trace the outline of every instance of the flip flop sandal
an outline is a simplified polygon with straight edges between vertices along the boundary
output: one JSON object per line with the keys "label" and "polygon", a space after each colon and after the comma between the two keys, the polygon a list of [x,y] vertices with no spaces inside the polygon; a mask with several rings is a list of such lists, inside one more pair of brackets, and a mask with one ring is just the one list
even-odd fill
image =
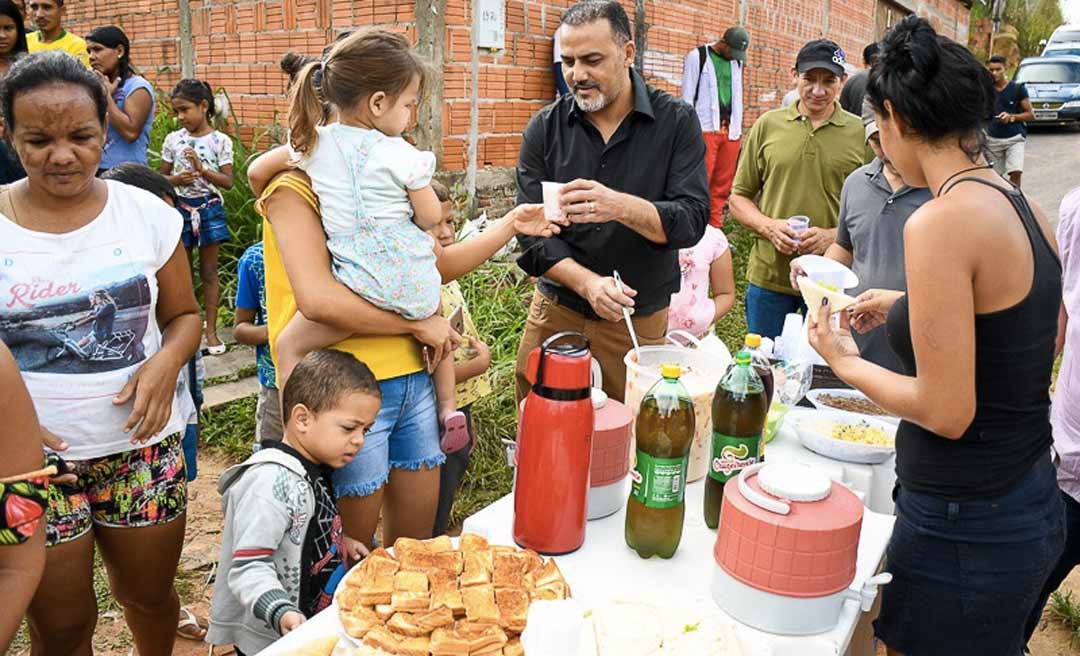
{"label": "flip flop sandal", "polygon": [[208,355],[215,356],[225,354],[227,350],[227,347],[224,343],[213,346],[206,346],[205,351]]}
{"label": "flip flop sandal", "polygon": [[181,607],[180,612],[181,618],[178,625],[177,631],[177,635],[188,640],[200,641],[204,640],[207,634],[207,628],[202,625],[194,614],[187,608]]}
{"label": "flip flop sandal", "polygon": [[441,450],[446,454],[455,453],[468,445],[469,441],[468,423],[464,413],[457,411],[448,415],[444,420],[442,428],[442,434],[440,442]]}

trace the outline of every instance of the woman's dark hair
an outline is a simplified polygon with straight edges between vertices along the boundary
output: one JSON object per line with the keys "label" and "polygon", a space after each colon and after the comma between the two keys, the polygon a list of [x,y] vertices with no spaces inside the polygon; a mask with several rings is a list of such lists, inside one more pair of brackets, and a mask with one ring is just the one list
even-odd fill
{"label": "woman's dark hair", "polygon": [[887,116],[886,99],[895,112],[914,132],[929,142],[937,142],[950,137],[958,138],[963,149],[974,159],[981,150],[979,135],[993,115],[995,100],[992,75],[964,46],[937,34],[926,19],[909,15],[895,25],[881,41],[881,49],[869,74],[866,93],[876,112]]}
{"label": "woman's dark hair", "polygon": [[26,38],[26,33],[23,15],[18,6],[11,0],[0,0],[0,15],[4,15],[12,19],[16,26],[16,41],[10,54],[15,55],[28,52],[28,48]]}
{"label": "woman's dark hair", "polygon": [[292,147],[303,157],[313,150],[317,140],[316,126],[323,124],[326,119],[325,103],[341,108],[353,106],[369,96],[380,91],[393,99],[408,88],[414,77],[419,77],[421,93],[428,73],[428,65],[411,47],[409,42],[402,34],[380,29],[372,29],[352,34],[335,44],[324,60],[312,62],[303,67],[290,91],[288,122]]}
{"label": "woman's dark hair", "polygon": [[303,67],[310,63],[320,61],[316,57],[301,54],[294,51],[288,51],[282,57],[280,61],[280,67],[289,77],[289,86],[292,86]]}
{"label": "woman's dark hair", "polygon": [[77,59],[63,51],[41,51],[21,58],[13,64],[0,84],[0,106],[2,106],[3,118],[9,134],[13,131],[17,124],[13,109],[16,98],[20,95],[48,85],[63,84],[81,87],[94,103],[98,120],[104,125],[108,106],[104,88],[99,79]]}
{"label": "woman's dark hair", "polygon": [[118,26],[104,26],[96,28],[85,37],[86,41],[91,41],[111,49],[116,49],[122,45],[125,52],[119,58],[117,74],[120,80],[125,80],[133,74],[130,62],[130,42],[127,36]]}
{"label": "woman's dark hair", "polygon": [[100,177],[105,180],[113,180],[145,190],[160,198],[165,197],[172,199],[174,206],[177,201],[173,185],[161,174],[144,165],[132,162],[127,162],[115,166],[103,172]]}
{"label": "woman's dark hair", "polygon": [[196,105],[204,101],[207,102],[207,119],[215,117],[215,106],[214,95],[212,90],[208,83],[194,79],[183,79],[175,86],[170,95],[170,99],[181,99],[189,101]]}

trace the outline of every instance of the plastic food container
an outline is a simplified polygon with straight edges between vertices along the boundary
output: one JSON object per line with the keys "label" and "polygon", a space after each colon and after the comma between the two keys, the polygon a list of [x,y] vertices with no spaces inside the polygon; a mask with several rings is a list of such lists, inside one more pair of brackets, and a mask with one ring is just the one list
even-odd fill
{"label": "plastic food container", "polygon": [[[707,474],[710,455],[712,432],[711,405],[716,386],[731,362],[730,354],[718,354],[674,344],[661,346],[648,346],[640,348],[641,358],[640,363],[633,349],[623,358],[627,368],[624,402],[636,418],[641,402],[648,391],[661,378],[660,369],[663,364],[678,364],[683,372],[680,380],[691,396],[695,413],[695,432],[690,454],[687,478],[688,482],[699,480]],[[631,454],[635,454],[636,441],[632,441]]]}

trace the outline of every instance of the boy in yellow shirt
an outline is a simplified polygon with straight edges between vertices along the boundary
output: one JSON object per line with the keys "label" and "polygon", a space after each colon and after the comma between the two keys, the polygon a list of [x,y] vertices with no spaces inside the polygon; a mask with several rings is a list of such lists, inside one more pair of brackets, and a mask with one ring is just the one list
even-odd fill
{"label": "boy in yellow shirt", "polygon": [[30,32],[26,34],[28,51],[30,53],[48,50],[60,50],[68,53],[80,60],[86,68],[90,67],[86,41],[80,37],[66,31],[62,25],[66,12],[64,0],[32,0],[28,3],[29,15],[38,28],[37,32]]}

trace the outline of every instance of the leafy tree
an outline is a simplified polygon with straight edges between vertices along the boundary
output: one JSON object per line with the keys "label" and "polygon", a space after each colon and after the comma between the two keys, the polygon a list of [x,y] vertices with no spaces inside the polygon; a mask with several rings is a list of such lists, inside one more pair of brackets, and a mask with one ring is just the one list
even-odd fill
{"label": "leafy tree", "polygon": [[[1040,41],[1049,38],[1053,30],[1064,23],[1064,17],[1058,0],[1007,0],[1002,18],[1003,22],[1016,28],[1018,32],[1017,43],[1022,57],[1036,56],[1041,53]],[[990,18],[992,1],[988,0],[985,4],[980,1],[973,4],[971,16],[972,25],[978,18]]]}

